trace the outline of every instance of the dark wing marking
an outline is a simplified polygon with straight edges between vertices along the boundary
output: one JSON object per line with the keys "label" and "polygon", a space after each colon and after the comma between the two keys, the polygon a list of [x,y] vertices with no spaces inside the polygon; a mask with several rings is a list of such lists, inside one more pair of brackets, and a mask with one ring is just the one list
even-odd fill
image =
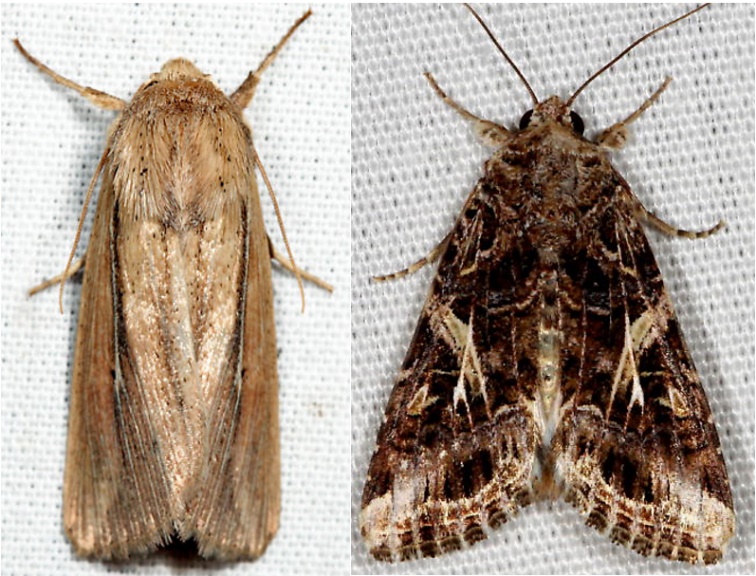
{"label": "dark wing marking", "polygon": [[565,297],[563,309],[563,414],[552,444],[551,463],[563,485],[566,499],[575,505],[591,526],[640,553],[693,562],[716,563],[735,528],[732,501],[727,474],[711,412],[647,240],[638,221],[633,218],[635,198],[619,175],[615,201],[599,210],[586,228],[587,236],[563,260],[560,288]]}
{"label": "dark wing marking", "polygon": [[533,247],[524,245],[514,227],[497,225],[502,216],[517,218],[507,207],[500,204],[484,178],[477,186],[455,226],[437,272],[401,372],[390,396],[362,499],[361,530],[371,552],[378,559],[389,560],[436,555],[485,538],[485,526],[499,526],[531,500],[531,481],[541,430],[532,410],[535,391],[533,339],[534,295],[537,274]]}

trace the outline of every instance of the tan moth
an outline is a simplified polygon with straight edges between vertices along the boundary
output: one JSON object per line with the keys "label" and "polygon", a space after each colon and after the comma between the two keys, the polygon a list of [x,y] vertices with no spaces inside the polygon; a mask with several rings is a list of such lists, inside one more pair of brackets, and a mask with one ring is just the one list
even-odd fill
{"label": "tan moth", "polygon": [[[256,167],[270,188],[242,112],[253,98],[262,74],[296,30],[311,14],[309,10],[299,19],[254,72],[228,97],[187,59],[173,59],[139,88],[130,102],[81,86],[55,73],[33,57],[16,40],[16,46],[27,59],[60,84],[81,94],[99,107],[118,111],[87,196],[103,178],[91,237],[83,263],[85,269],[72,382],[63,507],[64,529],[78,555],[121,560],[175,540],[196,540],[200,555],[228,560],[256,558],[262,554],[278,529],[280,509],[280,468],[277,373],[270,262],[271,256],[299,276],[331,288],[299,269],[276,252],[265,231],[256,183]],[[79,267],[74,264],[58,279],[62,282]]]}
{"label": "tan moth", "polygon": [[534,107],[514,130],[477,117],[447,96],[429,73],[428,80],[442,99],[475,126],[476,132],[496,149],[451,231],[426,259],[391,277],[401,276],[437,259],[438,269],[408,352],[390,396],[365,485],[359,524],[369,551],[380,560],[400,560],[437,555],[473,544],[513,517],[518,509],[536,500],[563,498],[574,505],[589,525],[639,553],[692,562],[718,562],[735,529],[731,491],[711,411],[640,223],[649,223],[666,233],[703,238],[719,229],[721,224],[699,234],[677,230],[647,211],[609,161],[609,153],[625,144],[626,126],[636,120],[666,89],[667,81],[632,114],[591,141],[582,135],[582,121],[570,107],[585,87],[640,42],[699,9],[642,36],[564,100],[556,97],[540,100],[528,85]]}

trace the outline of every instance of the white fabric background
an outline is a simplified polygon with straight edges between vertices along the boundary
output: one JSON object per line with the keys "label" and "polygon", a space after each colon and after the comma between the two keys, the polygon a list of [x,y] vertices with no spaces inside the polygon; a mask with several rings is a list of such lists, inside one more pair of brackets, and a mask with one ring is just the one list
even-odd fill
{"label": "white fabric background", "polygon": [[[281,6],[117,5],[3,7],[0,46],[2,61],[2,566],[3,575],[95,574],[110,572],[149,574],[194,573],[232,574],[347,573],[349,564],[349,357],[350,7],[343,5],[312,5],[313,13],[266,72],[246,115],[254,129],[256,146],[276,190],[297,263],[336,285],[332,295],[306,284],[307,311],[302,315],[296,280],[280,268],[273,273],[279,357],[283,482],[281,529],[264,556],[254,564],[183,563],[158,554],[120,566],[77,560],[62,532],[61,503],[68,397],[80,281],[69,282],[64,293],[64,316],[58,314],[56,289],[29,300],[25,290],[62,270],[68,256],[86,189],[102,150],[113,113],[98,110],[76,94],[52,83],[19,55],[10,42],[18,35],[29,51],[60,74],[126,99],[170,57],[189,57],[228,93],[236,88],[308,7],[304,5]],[[279,249],[284,250],[265,185],[258,179],[268,230]],[[94,211],[92,203],[79,253],[83,253]]]}
{"label": "white fabric background", "polygon": [[[471,549],[439,558],[390,566],[369,559],[356,523],[368,463],[393,381],[406,351],[434,271],[432,265],[410,277],[383,284],[369,284],[368,277],[399,270],[428,253],[444,237],[481,172],[483,161],[491,152],[478,143],[469,125],[436,97],[421,74],[428,69],[450,96],[476,114],[512,126],[531,105],[527,92],[470,14],[459,5],[353,6],[352,134],[353,150],[352,351],[353,425],[352,548],[354,573],[663,573],[704,572],[675,562],[642,558],[584,526],[567,503],[533,505]],[[680,227],[703,230],[725,217],[728,229],[710,238],[696,241],[668,238],[652,230],[648,233],[713,409],[733,488],[738,530],[721,564],[705,571],[713,573],[742,573],[754,571],[754,44],[754,11],[751,5],[716,5],[641,45],[579,97],[575,107],[586,122],[586,134],[592,135],[630,114],[671,74],[675,79],[660,101],[633,125],[627,149],[615,154],[615,165],[648,208]],[[635,38],[693,7],[658,5],[481,5],[479,10],[542,100],[550,94],[567,95]]]}

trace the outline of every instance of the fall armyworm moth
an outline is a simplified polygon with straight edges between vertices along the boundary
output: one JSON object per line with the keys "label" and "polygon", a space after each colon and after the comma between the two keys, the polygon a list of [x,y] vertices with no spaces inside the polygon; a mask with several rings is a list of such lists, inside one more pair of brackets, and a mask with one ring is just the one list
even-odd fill
{"label": "fall armyworm moth", "polygon": [[[78,555],[120,560],[172,541],[196,541],[201,556],[231,560],[260,557],[278,529],[280,504],[280,471],[277,374],[270,257],[297,274],[319,283],[276,253],[265,231],[256,184],[255,166],[269,185],[243,115],[265,70],[309,13],[300,18],[254,72],[228,97],[189,60],[171,60],[139,88],[130,103],[63,78],[36,60],[15,40],[20,53],[58,83],[74,90],[101,108],[119,111],[89,189],[90,195],[101,174],[102,186],[87,253],[72,380],[63,508],[65,530]],[[59,281],[63,282],[77,268],[69,265]]]}
{"label": "fall armyworm moth", "polygon": [[705,8],[706,4],[661,24],[632,43],[574,90],[569,98],[539,97],[477,12],[465,5],[521,79],[533,103],[515,129],[476,116],[442,91],[429,71],[426,76],[437,95],[462,117],[473,122],[479,134],[496,149],[451,231],[430,255],[401,272],[377,279],[397,278],[438,258],[438,271],[388,404],[363,492],[361,531],[374,558],[388,561],[432,557],[476,543],[532,502],[562,498],[576,507],[587,525],[641,554],[706,565],[719,561],[735,530],[735,515],[727,471],[712,413],[641,224],[648,224],[673,237],[704,238],[721,229],[724,223],[696,232],[677,229],[646,210],[610,161],[609,153],[625,146],[629,126],[655,102],[670,83],[669,77],[629,115],[592,140],[584,137],[584,122],[571,106],[581,92],[635,46]]}

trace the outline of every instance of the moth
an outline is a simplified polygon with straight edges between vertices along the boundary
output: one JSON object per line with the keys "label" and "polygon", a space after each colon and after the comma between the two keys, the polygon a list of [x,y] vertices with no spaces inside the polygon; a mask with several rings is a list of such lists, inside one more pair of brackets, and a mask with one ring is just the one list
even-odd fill
{"label": "moth", "polygon": [[[63,78],[30,55],[16,39],[16,47],[32,63],[58,83],[72,89],[102,108],[119,111],[88,192],[88,198],[101,175],[102,186],[86,256],[73,371],[63,502],[64,529],[78,555],[103,559],[123,559],[175,540],[196,542],[199,555],[227,560],[259,558],[277,531],[280,511],[280,468],[277,367],[271,274],[271,256],[298,275],[314,279],[296,268],[290,249],[288,261],[275,252],[265,230],[257,188],[255,167],[271,187],[254,147],[252,133],[243,116],[264,71],[311,12],[307,11],[229,97],[192,63],[184,59],[172,59],[138,89],[130,103]],[[68,264],[60,285],[77,268]]]}
{"label": "moth", "polygon": [[610,162],[609,153],[624,146],[628,127],[667,89],[670,78],[632,114],[591,140],[583,136],[583,120],[571,109],[579,93],[639,43],[700,10],[702,6],[644,35],[595,73],[566,100],[553,96],[541,101],[477,13],[466,5],[526,86],[534,104],[514,130],[476,116],[448,97],[429,72],[425,75],[440,98],[471,123],[486,143],[496,148],[449,234],[428,256],[403,271],[376,280],[396,279],[438,259],[438,267],[411,343],[388,402],[365,482],[359,526],[369,552],[378,560],[391,561],[436,556],[477,543],[533,501],[563,498],[575,507],[589,526],[643,555],[706,564],[718,562],[735,529],[732,494],[711,411],[643,229],[643,222],[671,235],[702,239],[722,228],[723,222],[704,232],[679,231],[646,210]]}

